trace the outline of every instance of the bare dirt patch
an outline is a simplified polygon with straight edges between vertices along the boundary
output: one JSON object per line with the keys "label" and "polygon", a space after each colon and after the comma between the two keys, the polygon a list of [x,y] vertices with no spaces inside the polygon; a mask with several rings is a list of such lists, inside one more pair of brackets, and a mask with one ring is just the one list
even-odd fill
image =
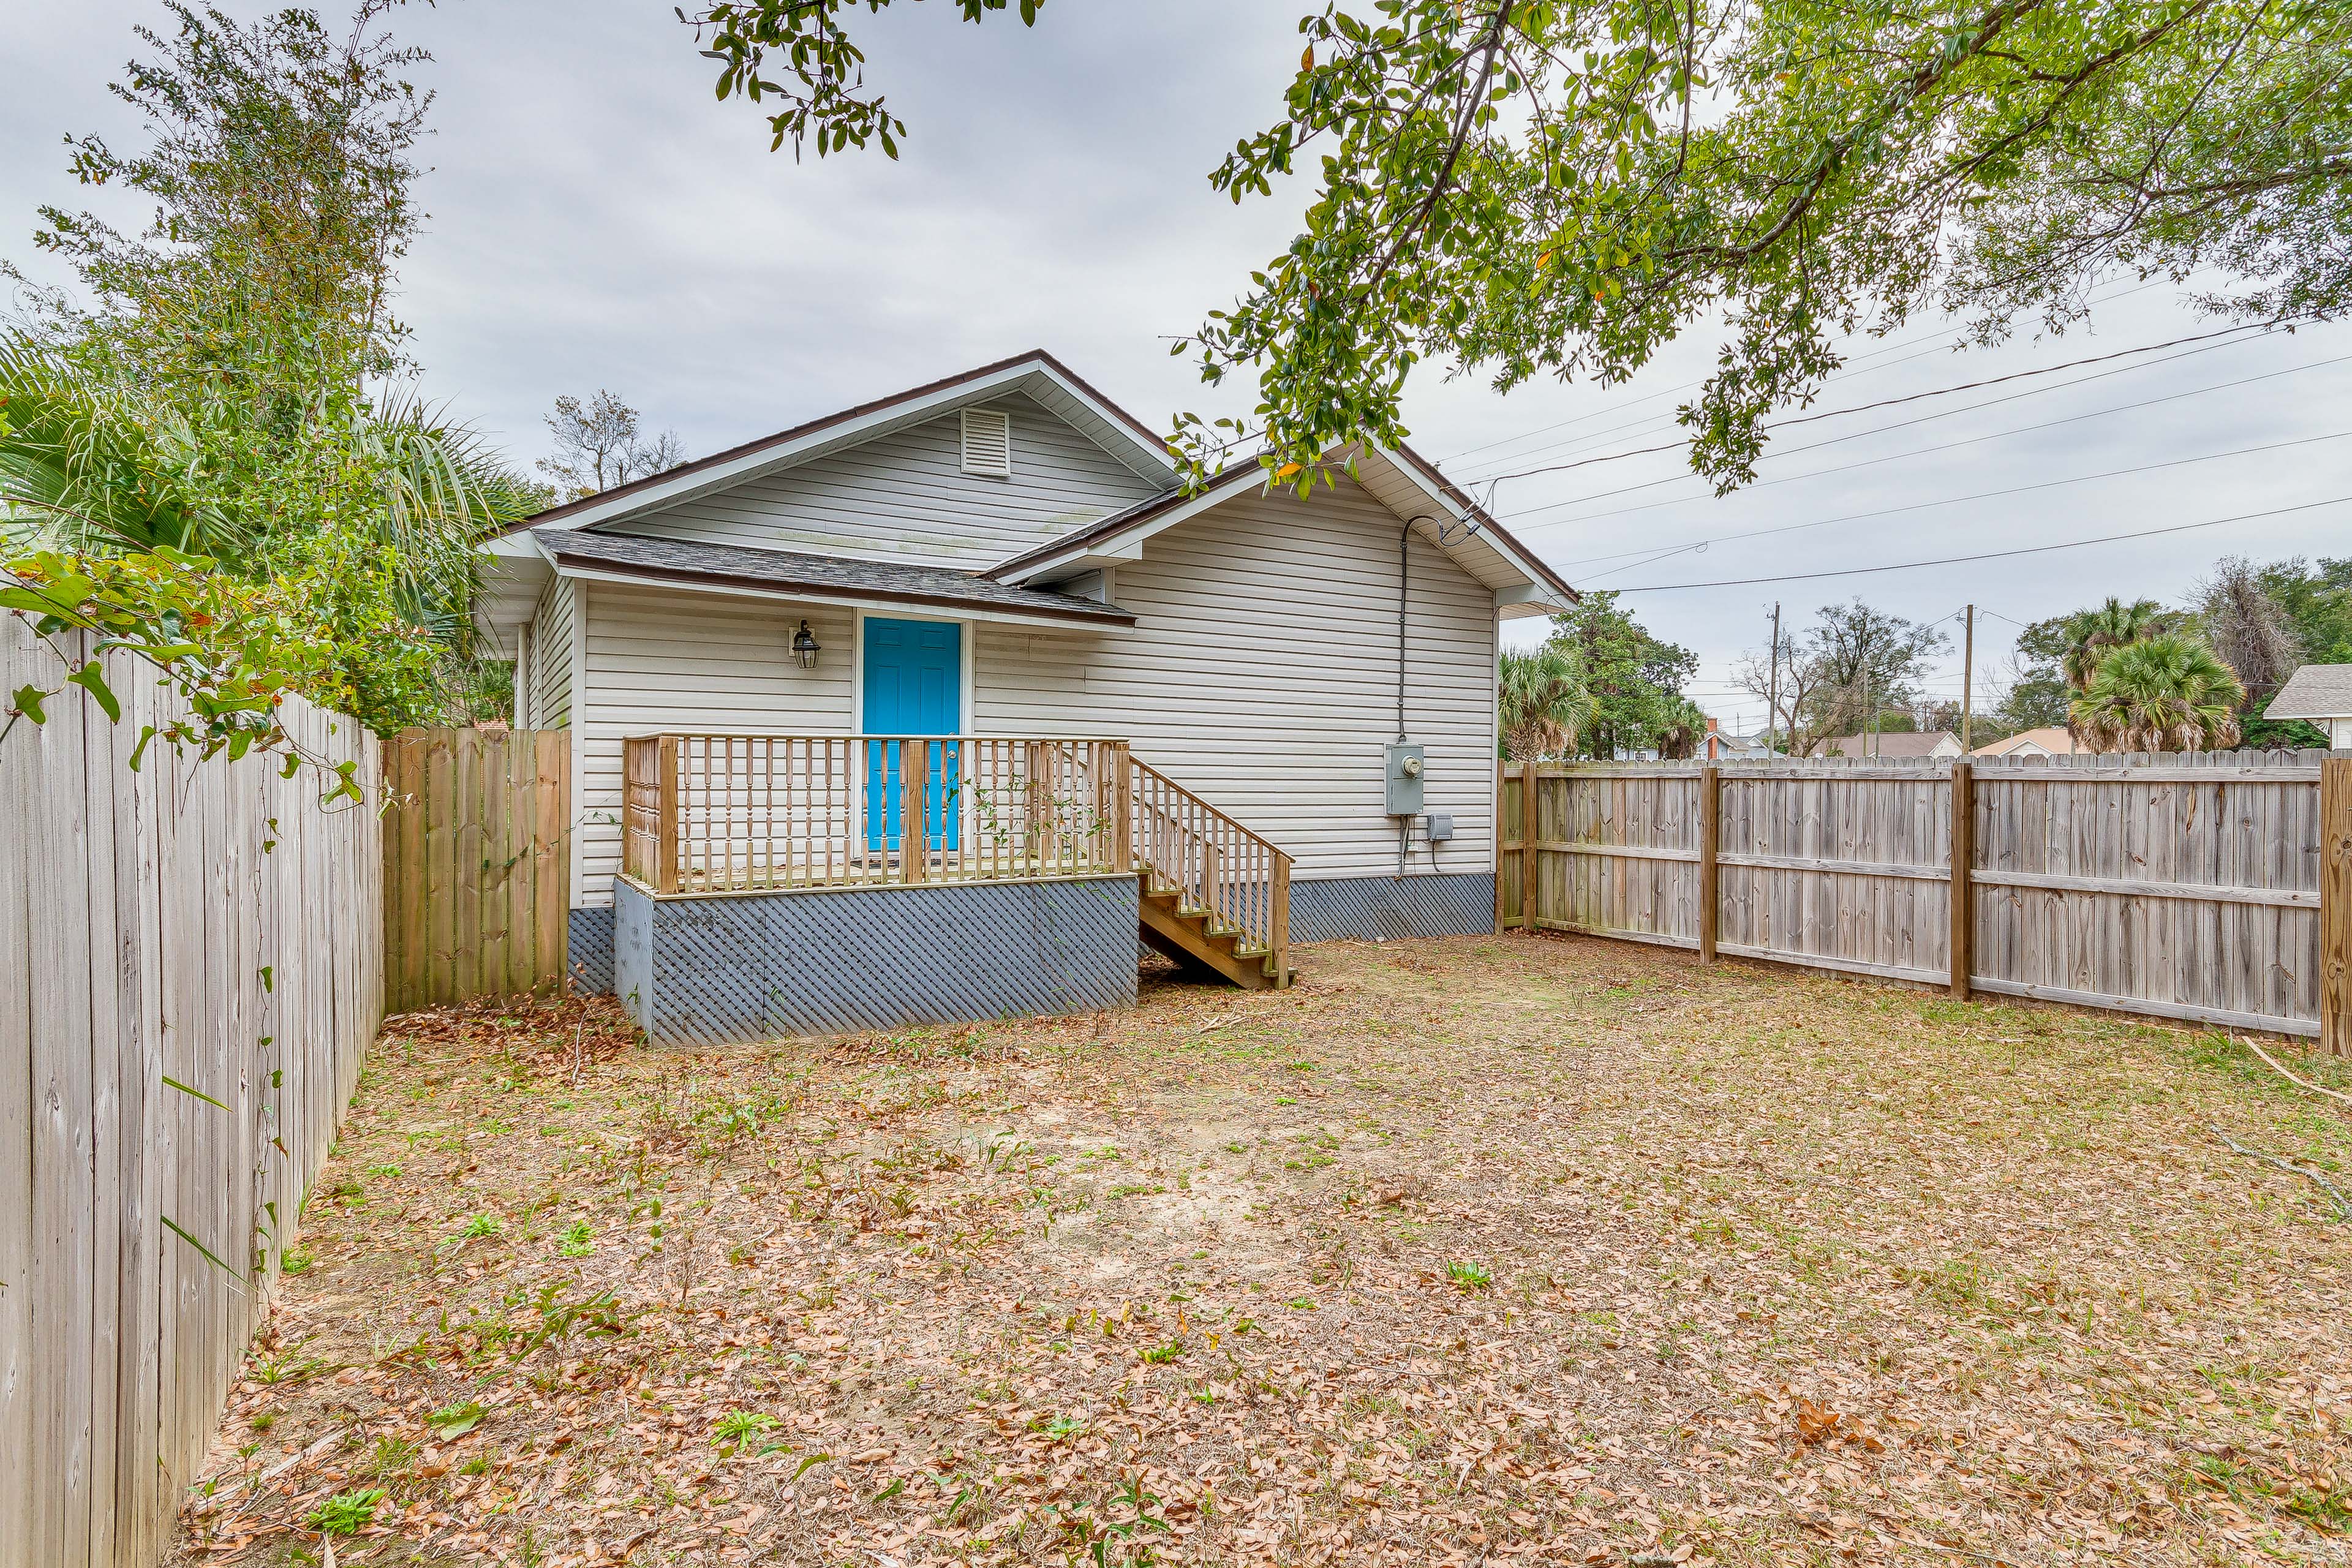
{"label": "bare dirt patch", "polygon": [[1298,991],[1253,995],[1155,982],[1133,1014],[682,1054],[636,1047],[608,1002],[391,1021],[308,1215],[297,1263],[183,1521],[179,1561],[376,1563],[1754,1563],[2342,1561],[2352,1512],[2345,1316],[2352,1232],[2318,1181],[2231,1152],[2218,1134],[2335,1176],[2352,1149],[2344,1120],[2210,1032],[1926,993],[1618,944],[1515,937],[1311,950]]}

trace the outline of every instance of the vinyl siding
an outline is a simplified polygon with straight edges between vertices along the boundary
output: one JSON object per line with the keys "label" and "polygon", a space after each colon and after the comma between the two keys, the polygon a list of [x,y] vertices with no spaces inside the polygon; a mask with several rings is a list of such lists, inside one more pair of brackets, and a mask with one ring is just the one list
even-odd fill
{"label": "vinyl siding", "polygon": [[531,728],[563,728],[569,724],[572,703],[572,626],[578,601],[574,581],[558,576],[551,581],[537,606],[532,626],[530,657],[531,703],[530,720]]}
{"label": "vinyl siding", "polygon": [[[612,903],[611,879],[619,870],[623,742],[626,736],[656,732],[847,733],[850,729],[852,612],[842,608],[733,598],[717,595],[630,587],[596,583],[586,639],[586,680],[574,816],[581,846],[575,904],[599,908]],[[816,669],[802,669],[790,652],[791,638],[803,617],[823,648]]]}
{"label": "vinyl siding", "polygon": [[[1049,632],[992,624],[977,627],[976,720],[981,731],[1129,735],[1139,757],[1292,854],[1297,877],[1389,874],[1396,870],[1396,822],[1383,814],[1383,746],[1396,735],[1398,519],[1349,483],[1304,502],[1289,495],[1239,498],[1149,540],[1140,561],[1117,566],[1110,596],[1141,618],[1135,631],[1114,635]],[[1410,870],[1471,874],[1492,869],[1496,627],[1492,594],[1416,533],[1411,549],[1405,730],[1426,748],[1425,810],[1454,815],[1456,837],[1433,854],[1416,837]]]}
{"label": "vinyl siding", "polygon": [[1160,492],[1069,425],[1022,394],[980,405],[1007,413],[1012,420],[1013,475],[1006,479],[961,473],[960,415],[952,415],[672,509],[615,524],[614,532],[978,570],[994,564]]}
{"label": "vinyl siding", "polygon": [[[1382,745],[1395,734],[1398,520],[1352,487],[1313,499],[1243,497],[1160,534],[1113,574],[1112,598],[1140,615],[1137,628],[1114,633],[974,624],[973,729],[982,734],[1129,735],[1140,757],[1293,854],[1297,877],[1384,875],[1396,869],[1396,824],[1382,813]],[[598,583],[591,599],[579,763],[580,904],[606,906],[618,864],[623,737],[662,731],[852,733],[854,626],[851,611]],[[1417,534],[1412,545],[1406,726],[1426,748],[1425,809],[1454,814],[1456,837],[1434,857],[1416,840],[1410,870],[1470,874],[1492,869],[1494,608],[1491,594]],[[802,671],[789,656],[789,637],[804,612],[824,651],[817,670]]]}

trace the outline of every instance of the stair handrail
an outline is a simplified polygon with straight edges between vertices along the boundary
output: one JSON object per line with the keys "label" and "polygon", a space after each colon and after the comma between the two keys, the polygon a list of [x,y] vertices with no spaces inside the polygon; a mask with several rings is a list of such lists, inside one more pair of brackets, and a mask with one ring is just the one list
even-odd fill
{"label": "stair handrail", "polygon": [[1133,859],[1159,889],[1174,893],[1181,904],[1205,913],[1213,927],[1235,936],[1272,963],[1277,985],[1288,985],[1288,900],[1291,858],[1272,842],[1129,752],[1130,779],[1129,839]]}

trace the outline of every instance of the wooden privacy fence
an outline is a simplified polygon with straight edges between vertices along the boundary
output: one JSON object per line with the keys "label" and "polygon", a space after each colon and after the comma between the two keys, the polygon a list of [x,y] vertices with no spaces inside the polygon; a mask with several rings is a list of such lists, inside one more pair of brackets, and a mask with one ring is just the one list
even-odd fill
{"label": "wooden privacy fence", "polygon": [[383,748],[387,810],[383,835],[385,1004],[389,1011],[559,990],[566,973],[569,887],[569,731],[489,731],[469,729],[407,729]]}
{"label": "wooden privacy fence", "polygon": [[2329,1051],[2352,1055],[2352,759],[2314,752],[1940,761],[1531,765],[1505,769],[1500,784],[1496,925],[1570,931],[1939,984],[2323,1038]]}
{"label": "wooden privacy fence", "polygon": [[[86,1568],[158,1562],[176,1507],[195,1469],[382,1014],[376,742],[354,723],[289,700],[280,717],[306,752],[331,763],[356,761],[370,799],[322,808],[318,773],[282,778],[275,758],[200,762],[153,742],[131,769],[143,726],[168,723],[176,700],[127,655],[103,661],[124,713],[112,724],[77,691],[48,700],[47,723],[19,722],[0,749],[0,1568]],[[55,683],[62,667],[14,617],[0,616],[0,689]],[[79,663],[88,649],[70,636],[56,639]]]}

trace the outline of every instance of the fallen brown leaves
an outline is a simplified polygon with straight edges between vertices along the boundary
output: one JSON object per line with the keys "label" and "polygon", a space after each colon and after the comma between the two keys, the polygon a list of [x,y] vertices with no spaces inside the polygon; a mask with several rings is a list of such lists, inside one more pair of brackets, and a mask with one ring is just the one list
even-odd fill
{"label": "fallen brown leaves", "polygon": [[2352,1503],[2344,1329],[2352,1235],[2305,1182],[2230,1152],[2204,1129],[2331,1171],[2352,1146],[2343,1121],[2215,1035],[2005,1004],[1965,1005],[1899,989],[1596,942],[1517,938],[1313,950],[1298,992],[1249,996],[1158,982],[1132,1014],[680,1055],[638,1047],[610,1002],[393,1019],[304,1225],[309,1269],[289,1279],[182,1521],[180,1562],[384,1563],[1738,1563],[2339,1562]]}

